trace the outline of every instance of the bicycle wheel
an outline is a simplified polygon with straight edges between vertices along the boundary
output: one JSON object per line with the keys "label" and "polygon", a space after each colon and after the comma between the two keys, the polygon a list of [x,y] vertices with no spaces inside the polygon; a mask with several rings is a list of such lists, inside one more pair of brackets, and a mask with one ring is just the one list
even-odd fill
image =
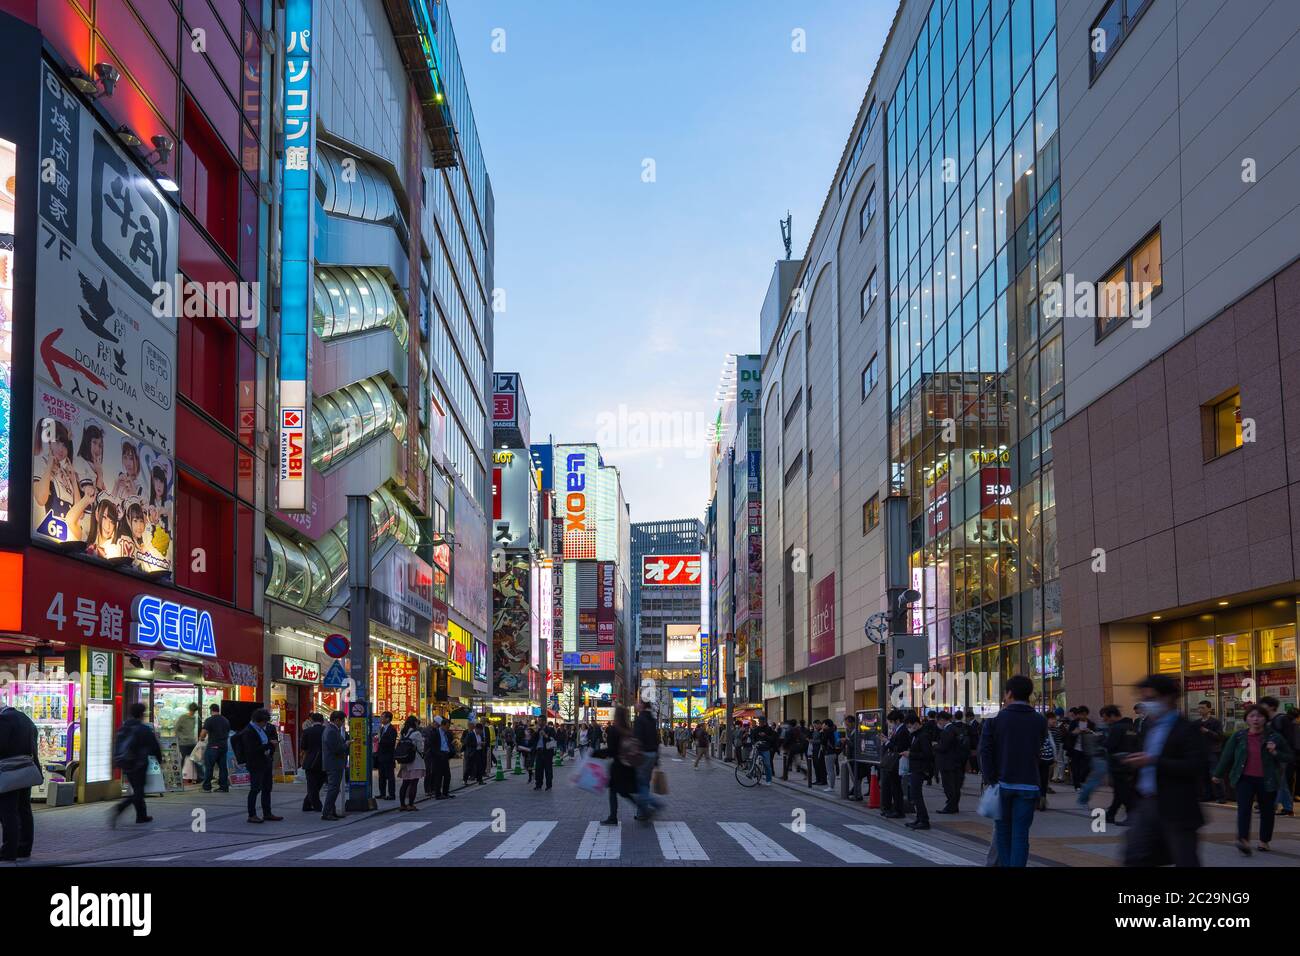
{"label": "bicycle wheel", "polygon": [[735,773],[737,781],[742,787],[750,788],[756,786],[759,781],[759,774],[756,770],[756,764],[752,761],[748,764],[738,764],[735,769]]}

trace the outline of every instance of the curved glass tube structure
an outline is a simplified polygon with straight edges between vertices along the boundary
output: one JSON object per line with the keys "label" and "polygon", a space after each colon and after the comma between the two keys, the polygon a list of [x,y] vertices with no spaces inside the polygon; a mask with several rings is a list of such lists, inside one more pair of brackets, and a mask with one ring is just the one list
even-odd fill
{"label": "curved glass tube structure", "polygon": [[388,386],[378,377],[370,377],[314,399],[311,412],[312,444],[312,465],[322,471],[337,463],[383,431],[391,431],[400,442],[407,436],[407,416]]}
{"label": "curved glass tube structure", "polygon": [[325,189],[321,207],[328,213],[373,222],[388,222],[399,220],[393,190],[387,179],[369,162],[348,155],[327,143],[317,142],[316,176]]}
{"label": "curved glass tube structure", "polygon": [[384,273],[372,267],[317,266],[314,275],[314,325],[316,333],[325,341],[382,327],[391,328],[401,345],[406,348],[409,335],[408,320]]}

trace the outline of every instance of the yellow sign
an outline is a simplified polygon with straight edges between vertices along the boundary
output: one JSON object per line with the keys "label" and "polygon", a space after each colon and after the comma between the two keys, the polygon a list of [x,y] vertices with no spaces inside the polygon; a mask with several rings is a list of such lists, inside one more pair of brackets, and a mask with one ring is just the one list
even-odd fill
{"label": "yellow sign", "polygon": [[493,451],[493,464],[513,464],[515,453],[512,451]]}
{"label": "yellow sign", "polygon": [[368,719],[361,717],[349,718],[350,754],[349,782],[364,784],[367,780],[366,749],[369,745]]}

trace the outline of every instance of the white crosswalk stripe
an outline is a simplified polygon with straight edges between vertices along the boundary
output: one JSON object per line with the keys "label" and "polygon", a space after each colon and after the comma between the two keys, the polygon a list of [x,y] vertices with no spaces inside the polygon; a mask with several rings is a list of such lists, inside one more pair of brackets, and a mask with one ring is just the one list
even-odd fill
{"label": "white crosswalk stripe", "polygon": [[951,866],[974,866],[976,863],[921,841],[879,826],[855,824],[846,824],[847,828],[891,845],[935,864]]}
{"label": "white crosswalk stripe", "polygon": [[349,860],[403,837],[412,832],[428,825],[428,821],[405,821],[387,826],[341,844],[334,846],[308,857],[309,860]]}
{"label": "white crosswalk stripe", "polygon": [[782,823],[785,828],[803,837],[812,843],[846,863],[859,864],[887,864],[890,862],[844,839],[810,824],[806,824],[800,829],[796,829],[792,823]]}
{"label": "white crosswalk stripe", "polygon": [[798,858],[750,824],[741,822],[720,822],[719,826],[746,850],[754,860],[761,862],[798,862]]}
{"label": "white crosswalk stripe", "polygon": [[433,839],[397,857],[401,860],[422,859],[438,859],[458,848],[490,826],[490,821],[467,821],[459,824],[433,838]]}
{"label": "white crosswalk stripe", "polygon": [[217,858],[218,862],[252,861],[263,860],[282,852],[325,838],[329,834],[322,834],[313,836],[285,840],[263,844],[247,849],[228,854]]}
{"label": "white crosswalk stripe", "polygon": [[558,821],[529,821],[524,824],[497,847],[486,855],[486,859],[527,859],[532,857],[554,828],[558,825]]}
{"label": "white crosswalk stripe", "polygon": [[586,829],[576,856],[580,860],[605,859],[619,859],[621,852],[621,825],[607,826],[597,822],[591,822]]}
{"label": "white crosswalk stripe", "polygon": [[687,824],[681,821],[655,822],[655,828],[662,853],[667,860],[708,860],[709,858]]}

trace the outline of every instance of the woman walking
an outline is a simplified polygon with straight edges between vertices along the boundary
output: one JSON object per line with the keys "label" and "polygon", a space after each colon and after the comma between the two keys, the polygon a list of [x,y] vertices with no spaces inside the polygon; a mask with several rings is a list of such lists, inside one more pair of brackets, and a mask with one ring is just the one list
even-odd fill
{"label": "woman walking", "polygon": [[[626,707],[621,705],[615,708],[613,721],[606,733],[603,747],[594,751],[592,755],[599,759],[610,759],[609,792],[609,817],[603,821],[603,825],[618,826],[617,801],[621,795],[634,803],[637,789],[636,767],[642,760],[642,748],[633,733]],[[623,745],[625,741],[629,742],[626,754]]]}
{"label": "woman walking", "polygon": [[1256,849],[1267,853],[1273,833],[1277,794],[1287,766],[1294,758],[1294,754],[1281,735],[1267,728],[1267,714],[1257,703],[1246,708],[1245,719],[1248,726],[1235,732],[1224,747],[1213,778],[1214,784],[1221,784],[1225,777],[1235,790],[1237,805],[1237,848],[1248,857],[1252,852],[1249,844],[1252,804],[1258,802],[1260,810],[1260,839]]}
{"label": "woman walking", "polygon": [[404,722],[400,741],[393,752],[398,764],[398,778],[401,782],[399,793],[399,809],[405,811],[417,811],[416,800],[419,782],[425,775],[423,759],[424,749],[424,739],[420,729],[420,723],[416,715],[410,715]]}

